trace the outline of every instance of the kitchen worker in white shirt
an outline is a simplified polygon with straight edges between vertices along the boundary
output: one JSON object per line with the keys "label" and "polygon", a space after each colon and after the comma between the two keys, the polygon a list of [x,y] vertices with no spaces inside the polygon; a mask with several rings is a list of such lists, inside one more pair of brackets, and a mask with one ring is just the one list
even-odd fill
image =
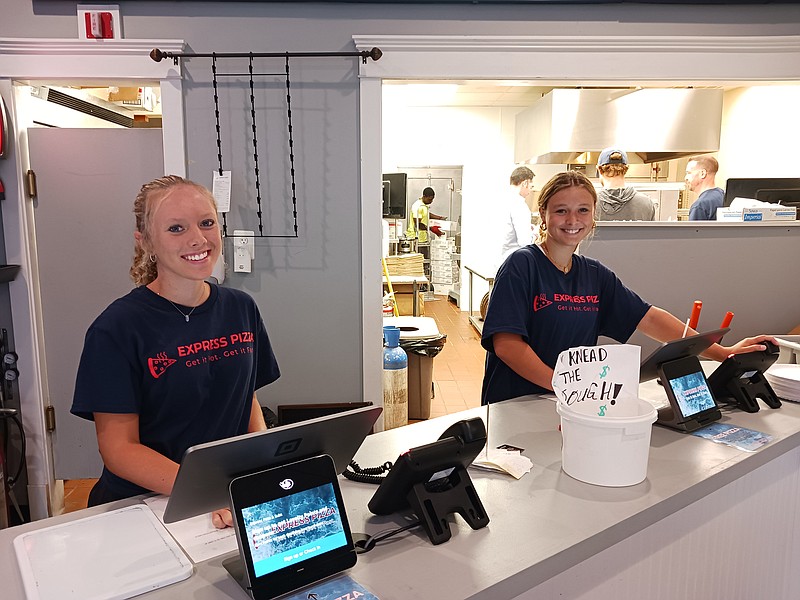
{"label": "kitchen worker in white shirt", "polygon": [[525,200],[533,190],[533,180],[534,174],[531,169],[525,166],[521,166],[514,169],[510,176],[510,190],[505,196],[499,209],[499,218],[498,222],[502,224],[502,234],[501,263],[513,252],[520,248],[533,243],[534,239],[533,228],[531,222],[531,212]]}

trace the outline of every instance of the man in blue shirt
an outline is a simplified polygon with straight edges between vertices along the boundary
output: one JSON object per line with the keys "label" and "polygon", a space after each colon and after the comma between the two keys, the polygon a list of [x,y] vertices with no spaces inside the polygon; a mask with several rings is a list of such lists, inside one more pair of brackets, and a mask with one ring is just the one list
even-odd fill
{"label": "man in blue shirt", "polygon": [[696,201],[690,206],[689,220],[716,220],[716,209],[723,206],[724,190],[716,186],[715,177],[719,166],[718,162],[713,156],[703,155],[690,160],[686,169],[685,181],[689,190],[700,194]]}

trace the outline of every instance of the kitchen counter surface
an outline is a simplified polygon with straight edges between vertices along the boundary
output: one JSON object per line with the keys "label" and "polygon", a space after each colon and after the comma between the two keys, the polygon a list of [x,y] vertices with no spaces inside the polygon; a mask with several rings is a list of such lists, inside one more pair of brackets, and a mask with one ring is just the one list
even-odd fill
{"label": "kitchen counter surface", "polygon": [[[759,597],[800,598],[800,587],[795,566],[800,556],[800,542],[792,539],[800,501],[800,405],[786,403],[780,410],[763,409],[758,413],[726,412],[722,421],[767,432],[774,440],[753,454],[658,426],[653,428],[647,480],[623,489],[594,486],[572,479],[561,470],[561,434],[553,400],[528,397],[491,406],[489,442],[493,447],[506,442],[523,448],[535,467],[518,481],[506,475],[470,469],[470,476],[491,520],[487,527],[473,532],[461,517],[450,518],[454,537],[443,545],[433,546],[420,528],[381,543],[371,552],[360,556],[351,576],[384,600],[407,600],[411,598],[594,598]],[[476,416],[487,417],[484,407],[369,436],[355,458],[363,468],[395,459],[405,449],[435,440],[453,421]],[[197,565],[195,574],[187,580],[140,597],[145,598],[247,598],[222,566],[223,556]],[[0,577],[10,598],[24,597],[11,543],[16,534],[140,501],[133,499],[0,531]],[[403,516],[375,517],[365,508],[376,487],[341,480],[352,531],[371,534],[403,524]],[[719,529],[742,536],[721,535]]]}

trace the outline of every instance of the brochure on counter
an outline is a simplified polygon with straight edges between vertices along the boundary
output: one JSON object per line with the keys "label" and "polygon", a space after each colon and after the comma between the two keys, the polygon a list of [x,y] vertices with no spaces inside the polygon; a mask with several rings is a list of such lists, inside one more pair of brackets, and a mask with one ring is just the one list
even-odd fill
{"label": "brochure on counter", "polygon": [[747,452],[754,452],[773,440],[772,436],[764,433],[730,424],[725,424],[717,422],[693,432],[692,435],[708,439],[716,443],[720,443],[734,447]]}
{"label": "brochure on counter", "polygon": [[281,598],[285,600],[346,600],[350,599],[371,600],[379,600],[379,598],[370,592],[358,583],[349,575],[343,574],[314,584]]}

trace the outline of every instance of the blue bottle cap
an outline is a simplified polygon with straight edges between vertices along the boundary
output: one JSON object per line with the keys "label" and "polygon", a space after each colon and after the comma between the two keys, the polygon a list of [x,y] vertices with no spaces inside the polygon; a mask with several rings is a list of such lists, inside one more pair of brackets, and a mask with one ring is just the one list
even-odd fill
{"label": "blue bottle cap", "polygon": [[391,347],[395,347],[399,345],[400,335],[400,329],[395,326],[383,326],[383,335],[386,342],[387,346]]}

